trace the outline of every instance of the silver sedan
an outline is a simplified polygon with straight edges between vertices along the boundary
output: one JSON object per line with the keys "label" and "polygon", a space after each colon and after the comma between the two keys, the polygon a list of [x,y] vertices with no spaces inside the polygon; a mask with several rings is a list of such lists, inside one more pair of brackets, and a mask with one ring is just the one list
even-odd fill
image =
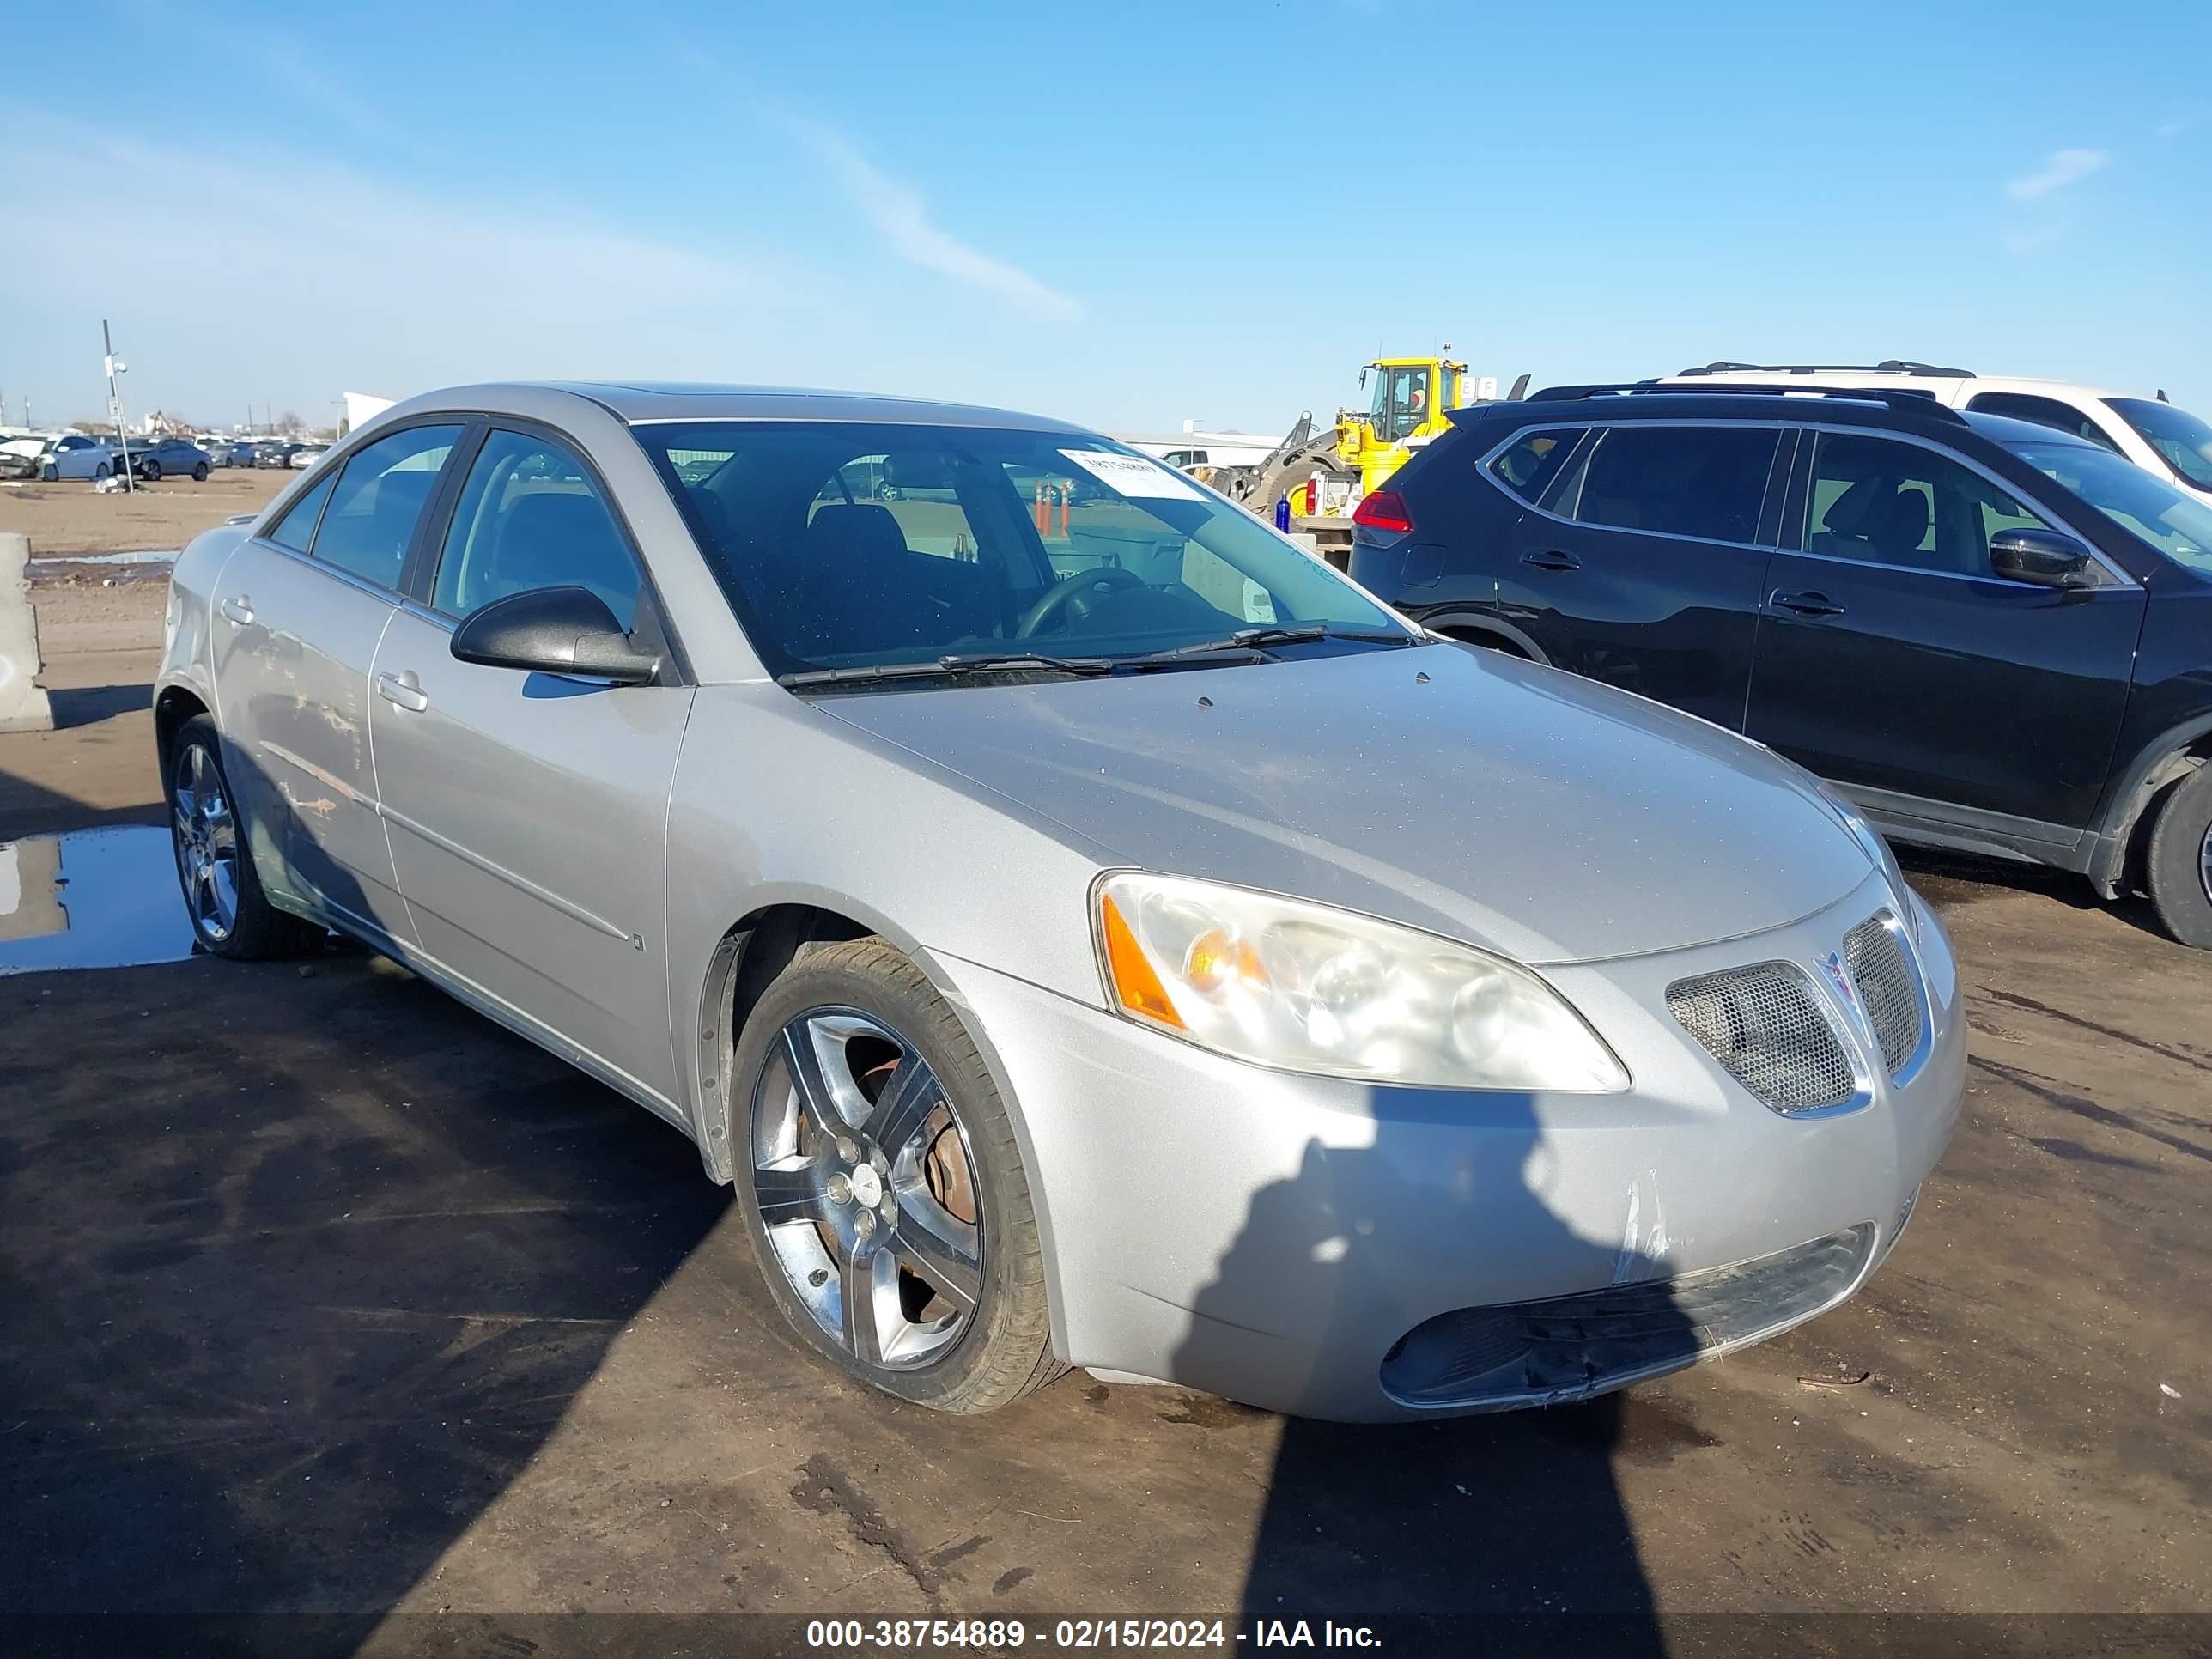
{"label": "silver sedan", "polygon": [[418,398],[351,434],[251,523],[207,532],[179,559],[155,704],[181,885],[201,943],[218,957],[268,957],[339,928],[568,1060],[692,1137],[709,1178],[733,1185],[770,1296],[827,1364],[908,1400],[963,1413],[1002,1407],[1073,1364],[1331,1419],[1404,1419],[1581,1399],[1772,1335],[1850,1297],[1893,1247],[1960,1109],[1965,1028],[1946,934],[1851,809],[1758,745],[1611,688],[1431,638],[1202,485],[1085,428],[992,410],[865,397],[691,387],[494,386]]}

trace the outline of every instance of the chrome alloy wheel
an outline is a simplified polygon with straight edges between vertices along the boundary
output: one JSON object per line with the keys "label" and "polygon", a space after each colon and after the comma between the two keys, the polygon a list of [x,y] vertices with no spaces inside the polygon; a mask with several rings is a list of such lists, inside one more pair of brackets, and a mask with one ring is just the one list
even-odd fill
{"label": "chrome alloy wheel", "polygon": [[172,784],[173,839],[180,879],[192,925],[204,939],[218,943],[228,938],[237,921],[239,902],[237,827],[221,775],[205,748],[194,742],[179,756]]}
{"label": "chrome alloy wheel", "polygon": [[2208,826],[2203,843],[2200,850],[2200,877],[2203,885],[2208,902],[2212,902],[2212,826]]}
{"label": "chrome alloy wheel", "polygon": [[751,1108],[752,1186],[768,1242],[794,1293],[823,1331],[861,1363],[889,1370],[917,1369],[946,1355],[972,1324],[984,1283],[980,1187],[964,1128],[945,1089],[914,1045],[881,1022],[850,1008],[822,1007],[787,1022],[757,1080]]}

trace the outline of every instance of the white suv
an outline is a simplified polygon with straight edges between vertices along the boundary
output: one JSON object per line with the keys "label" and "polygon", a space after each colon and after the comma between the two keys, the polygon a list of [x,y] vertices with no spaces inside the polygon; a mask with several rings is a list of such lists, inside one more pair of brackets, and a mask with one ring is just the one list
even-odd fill
{"label": "white suv", "polygon": [[2212,424],[2166,402],[2163,392],[2148,399],[2049,380],[1990,376],[1897,359],[1869,366],[1760,365],[1718,362],[1664,378],[1664,383],[1720,383],[1896,389],[1924,392],[1948,406],[2021,419],[2067,431],[2101,445],[2212,503]]}

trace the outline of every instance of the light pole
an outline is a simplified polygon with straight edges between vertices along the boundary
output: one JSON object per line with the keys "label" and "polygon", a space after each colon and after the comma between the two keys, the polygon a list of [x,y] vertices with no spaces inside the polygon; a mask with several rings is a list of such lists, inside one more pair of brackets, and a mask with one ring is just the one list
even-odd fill
{"label": "light pole", "polygon": [[117,376],[127,371],[127,366],[117,361],[112,351],[112,335],[107,319],[103,319],[104,364],[108,385],[110,414],[120,448],[126,493],[135,493],[135,482],[130,459],[127,435],[125,430]]}

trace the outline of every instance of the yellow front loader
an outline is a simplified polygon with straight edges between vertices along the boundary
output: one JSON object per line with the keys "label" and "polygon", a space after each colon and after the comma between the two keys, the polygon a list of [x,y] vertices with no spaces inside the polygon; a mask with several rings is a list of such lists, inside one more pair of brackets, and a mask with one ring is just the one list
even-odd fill
{"label": "yellow front loader", "polygon": [[[1273,519],[1280,502],[1287,501],[1293,527],[1315,535],[1317,550],[1337,563],[1348,550],[1351,514],[1361,497],[1380,487],[1418,448],[1448,430],[1449,411],[1480,399],[1464,364],[1449,357],[1449,345],[1437,356],[1382,357],[1364,366],[1359,380],[1372,394],[1364,413],[1340,408],[1333,426],[1316,428],[1310,414],[1303,417],[1267,459],[1255,466],[1193,469],[1199,476],[1262,517]],[[1522,375],[1510,395],[1522,396],[1529,377]]]}

